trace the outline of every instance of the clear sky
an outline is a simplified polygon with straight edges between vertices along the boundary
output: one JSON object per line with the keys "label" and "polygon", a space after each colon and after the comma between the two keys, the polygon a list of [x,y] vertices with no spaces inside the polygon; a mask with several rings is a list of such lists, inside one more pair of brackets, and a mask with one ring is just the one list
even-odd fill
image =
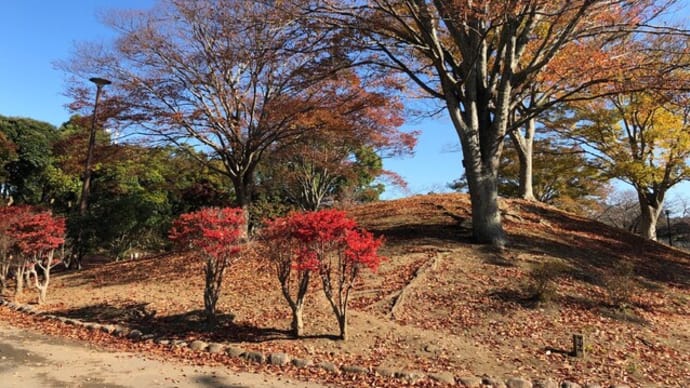
{"label": "clear sky", "polygon": [[[148,8],[155,0],[0,0],[0,91],[0,115],[27,117],[48,122],[57,126],[69,119],[69,113],[65,106],[69,101],[62,94],[65,87],[63,74],[53,66],[56,61],[68,59],[76,42],[90,41],[107,42],[115,35],[99,22],[98,14],[110,8]],[[414,157],[403,159],[388,159],[384,161],[385,167],[401,175],[409,184],[408,191],[390,190],[383,195],[388,198],[433,191],[437,192],[447,190],[446,184],[462,175],[461,155],[458,151],[458,139],[450,122],[442,113],[438,119],[428,119],[408,124],[407,128],[423,130]],[[687,196],[690,190],[674,190],[671,197],[680,195]]]}

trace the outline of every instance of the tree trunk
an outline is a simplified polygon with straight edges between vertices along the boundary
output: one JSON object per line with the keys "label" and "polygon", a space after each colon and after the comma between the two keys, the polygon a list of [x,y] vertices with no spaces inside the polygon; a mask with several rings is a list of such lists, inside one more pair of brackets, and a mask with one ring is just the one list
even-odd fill
{"label": "tree trunk", "polygon": [[23,294],[24,284],[24,276],[26,269],[23,263],[17,266],[15,273],[16,284],[15,291],[15,297],[16,297]]}
{"label": "tree trunk", "polygon": [[245,223],[244,227],[240,228],[240,239],[245,240],[249,237],[251,228],[250,217],[250,207],[252,199],[252,181],[241,177],[232,178],[232,181],[235,193],[235,206],[242,209],[244,215]]}
{"label": "tree trunk", "polygon": [[[449,88],[446,94],[447,99],[446,103],[452,120],[459,137],[463,153],[463,164],[466,174],[472,209],[472,218],[473,238],[476,243],[483,244],[489,244],[499,249],[504,249],[506,241],[502,226],[498,200],[498,181],[497,176],[505,133],[507,126],[507,103],[495,114],[489,112],[487,106],[488,101],[474,100],[473,104],[464,103],[465,107],[472,106],[472,112],[461,112],[460,107],[460,102],[454,94],[454,86],[444,85],[444,89]],[[505,92],[508,96],[511,90],[507,86]],[[477,87],[475,84],[466,86],[470,89]],[[475,99],[479,97],[473,93]]]}
{"label": "tree trunk", "polygon": [[658,218],[662,210],[663,198],[663,194],[650,194],[638,191],[639,202],[640,206],[640,220],[638,234],[648,239],[653,240],[657,240],[656,231],[656,227]]}
{"label": "tree trunk", "polygon": [[214,265],[213,260],[209,258],[206,263],[205,274],[204,304],[204,309],[207,323],[212,327],[216,321],[216,307],[219,291],[216,284],[217,270]]}
{"label": "tree trunk", "polygon": [[338,314],[337,317],[339,327],[340,335],[340,339],[344,341],[348,339],[347,317],[347,314],[343,310],[342,314]]}
{"label": "tree trunk", "polygon": [[8,257],[7,261],[3,262],[0,266],[0,295],[5,293],[7,289],[7,285],[8,277],[10,266],[10,260]]}
{"label": "tree trunk", "polygon": [[291,305],[292,313],[293,315],[291,327],[293,334],[296,338],[303,336],[304,325],[303,318],[303,303],[299,302]]}
{"label": "tree trunk", "polygon": [[498,201],[497,179],[495,172],[476,172],[468,168],[467,171],[467,176],[472,208],[472,214],[473,236],[474,241],[481,244],[490,244],[498,248],[503,248],[505,245],[505,236],[502,228],[500,211]]}
{"label": "tree trunk", "polygon": [[53,255],[51,254],[47,265],[44,267],[41,265],[38,266],[42,269],[43,275],[43,282],[39,282],[38,275],[34,270],[34,274],[36,282],[36,287],[38,288],[39,292],[38,304],[40,305],[44,304],[47,300],[47,293],[50,281],[50,273],[52,262]]}
{"label": "tree trunk", "polygon": [[510,132],[510,137],[515,147],[519,161],[519,197],[531,201],[535,200],[533,192],[533,143],[535,131],[535,119],[530,119],[526,127],[524,136],[520,129]]}

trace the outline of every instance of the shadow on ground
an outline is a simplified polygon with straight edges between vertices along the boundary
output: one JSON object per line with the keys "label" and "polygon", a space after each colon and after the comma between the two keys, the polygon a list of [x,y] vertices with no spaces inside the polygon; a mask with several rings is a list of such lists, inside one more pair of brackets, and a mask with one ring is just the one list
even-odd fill
{"label": "shadow on ground", "polygon": [[[234,314],[218,314],[215,325],[208,325],[203,310],[198,310],[167,316],[156,316],[156,312],[149,309],[145,303],[122,305],[118,306],[104,303],[89,306],[54,312],[59,316],[104,324],[121,324],[133,329],[137,329],[150,334],[155,327],[155,334],[172,339],[181,339],[192,337],[219,342],[251,342],[255,343],[280,340],[296,340],[289,330],[270,327],[261,327],[234,322]],[[324,334],[322,335],[304,336],[299,339],[314,338],[338,339],[337,336]]]}

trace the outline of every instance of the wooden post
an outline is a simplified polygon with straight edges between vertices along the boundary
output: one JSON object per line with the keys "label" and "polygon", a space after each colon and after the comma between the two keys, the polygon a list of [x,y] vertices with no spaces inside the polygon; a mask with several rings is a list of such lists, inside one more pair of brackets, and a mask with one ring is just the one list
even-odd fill
{"label": "wooden post", "polygon": [[584,355],[584,338],[582,334],[573,334],[572,340],[573,342],[572,356],[575,357],[583,357]]}

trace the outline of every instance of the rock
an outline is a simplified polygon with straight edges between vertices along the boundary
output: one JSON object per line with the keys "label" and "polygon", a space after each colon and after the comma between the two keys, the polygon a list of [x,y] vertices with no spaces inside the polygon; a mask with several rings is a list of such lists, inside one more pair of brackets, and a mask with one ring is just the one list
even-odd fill
{"label": "rock", "polygon": [[171,344],[171,341],[167,339],[160,338],[156,340],[158,344],[163,346],[167,346]]}
{"label": "rock", "polygon": [[339,373],[338,367],[333,364],[334,363],[326,362],[322,362],[317,365],[320,368],[332,373]]}
{"label": "rock", "polygon": [[266,361],[266,357],[263,353],[251,351],[247,352],[244,352],[240,357],[244,358],[249,361],[257,363],[265,363]]}
{"label": "rock", "polygon": [[408,381],[413,383],[424,378],[426,376],[422,373],[417,371],[410,371],[406,370],[404,371],[399,371],[395,373],[395,377],[401,379],[408,380]]}
{"label": "rock", "polygon": [[58,317],[57,320],[63,323],[68,323],[66,322],[70,320],[69,319],[65,317]]}
{"label": "rock", "polygon": [[112,334],[115,330],[115,327],[112,325],[103,325],[100,330],[108,334]]}
{"label": "rock", "polygon": [[481,387],[483,382],[484,381],[480,378],[475,376],[462,376],[458,378],[458,382],[466,387],[470,388],[474,388]]}
{"label": "rock", "polygon": [[205,350],[208,346],[209,345],[205,342],[198,340],[194,340],[188,345],[191,350],[196,351],[201,351]]}
{"label": "rock", "polygon": [[567,381],[568,380],[564,381],[560,384],[560,388],[581,388],[581,386],[575,382]]}
{"label": "rock", "polygon": [[380,376],[385,377],[395,377],[396,373],[396,371],[392,369],[383,367],[378,367],[375,369],[375,373]]}
{"label": "rock", "polygon": [[483,376],[481,380],[482,384],[490,386],[496,388],[502,388],[506,387],[505,383],[502,381],[494,377],[488,376]]}
{"label": "rock", "polygon": [[128,334],[127,337],[131,339],[136,340],[140,339],[143,335],[143,334],[140,330],[134,329],[135,330],[131,330]]}
{"label": "rock", "polygon": [[84,325],[85,328],[92,331],[99,330],[101,327],[101,325],[96,323],[91,322]]}
{"label": "rock", "polygon": [[559,387],[557,383],[554,380],[550,379],[535,379],[533,382],[533,388],[557,388]]}
{"label": "rock", "polygon": [[271,353],[268,357],[268,363],[272,365],[276,365],[281,366],[288,364],[290,362],[290,358],[287,354],[283,353]]}
{"label": "rock", "polygon": [[529,381],[525,379],[521,378],[512,377],[508,379],[507,379],[505,383],[507,387],[508,388],[532,388],[533,384]]}
{"label": "rock", "polygon": [[[612,384],[610,388],[631,388],[627,385],[621,384],[614,384],[613,386]],[[595,385],[599,387],[601,386],[597,385]],[[589,386],[588,384],[586,387]]]}
{"label": "rock", "polygon": [[246,352],[242,349],[234,346],[228,346],[225,350],[225,352],[228,356],[238,358],[236,357],[240,357]]}
{"label": "rock", "polygon": [[142,335],[140,339],[143,341],[148,340],[152,340],[156,337],[155,336],[154,334],[144,334],[146,335]]}
{"label": "rock", "polygon": [[77,324],[76,320],[72,319],[65,319],[67,320],[63,321],[65,324],[70,325],[77,325]]}
{"label": "rock", "polygon": [[130,333],[129,328],[123,326],[117,325],[115,325],[115,328],[113,332],[113,335],[118,336],[126,336]]}
{"label": "rock", "polygon": [[341,365],[341,370],[346,373],[357,374],[366,374],[369,372],[368,369],[361,366],[355,365],[343,365],[342,367]]}
{"label": "rock", "polygon": [[424,351],[427,352],[435,354],[440,352],[440,348],[438,346],[431,344],[429,344],[424,347]]}
{"label": "rock", "polygon": [[[601,385],[593,383],[589,383],[591,384],[585,384],[584,388],[603,388]],[[623,387],[628,388],[628,386],[624,385],[614,385],[609,388],[621,388]]]}
{"label": "rock", "polygon": [[292,359],[291,364],[298,368],[305,368],[313,365],[313,361],[305,359],[301,359],[295,358],[296,359]]}
{"label": "rock", "polygon": [[172,346],[177,347],[187,347],[188,345],[188,343],[187,342],[183,340],[178,339],[172,341]]}
{"label": "rock", "polygon": [[216,354],[222,353],[224,351],[225,347],[223,344],[216,343],[212,343],[208,345],[207,350],[209,353]]}
{"label": "rock", "polygon": [[427,376],[433,380],[446,384],[455,384],[456,382],[455,378],[452,373],[448,372],[441,372],[437,373],[431,373]]}

